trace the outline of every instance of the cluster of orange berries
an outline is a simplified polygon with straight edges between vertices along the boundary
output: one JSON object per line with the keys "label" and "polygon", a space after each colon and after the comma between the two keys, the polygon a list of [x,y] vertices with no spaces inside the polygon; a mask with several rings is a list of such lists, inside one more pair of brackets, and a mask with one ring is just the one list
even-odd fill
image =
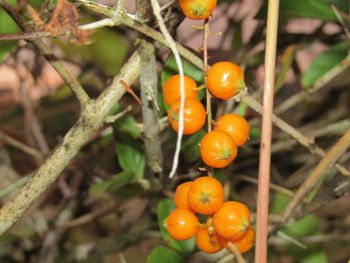
{"label": "cluster of orange berries", "polygon": [[[209,166],[216,168],[222,168],[228,166],[236,157],[238,152],[237,148],[245,143],[248,138],[250,128],[248,122],[242,117],[236,114],[226,114],[218,119],[215,123],[215,127],[213,131],[207,133],[203,138],[200,144],[200,151],[203,162]],[[223,99],[228,99],[234,96],[238,93],[245,87],[244,78],[244,74],[240,67],[233,63],[224,61],[214,64],[208,72],[206,84],[209,90],[215,97]],[[205,122],[206,116],[206,112],[201,102],[196,99],[198,95],[196,82],[190,77],[185,75],[184,80],[185,101],[184,108],[184,125],[183,134],[193,134],[202,128]],[[168,120],[172,128],[177,132],[179,128],[180,97],[180,75],[173,75],[163,84],[163,93],[165,102],[171,107],[168,113]]]}
{"label": "cluster of orange berries", "polygon": [[[176,189],[174,197],[174,202],[177,208],[171,212],[164,222],[164,226],[172,237],[177,240],[186,240],[196,235],[196,244],[199,249],[208,253],[215,253],[225,248],[232,252],[232,244],[236,246],[241,253],[248,251],[254,244],[255,234],[250,222],[250,212],[247,206],[242,203],[234,201],[228,201],[224,202],[224,190],[222,184],[211,176],[200,177],[193,181],[180,184]],[[200,223],[195,213],[207,215],[206,223]]]}
{"label": "cluster of orange berries", "polygon": [[[225,248],[231,251],[234,244],[242,254],[247,251],[254,245],[255,233],[250,223],[250,211],[243,203],[232,201],[224,202],[224,189],[220,182],[212,177],[204,176],[193,181],[180,184],[177,188],[174,197],[174,202],[177,208],[171,212],[164,222],[164,226],[172,237],[177,240],[186,240],[195,236],[196,244],[199,249],[208,253],[215,253]],[[242,117],[236,114],[226,114],[214,122],[215,128],[204,136],[200,144],[200,151],[203,162],[210,167],[221,168],[228,166],[237,156],[237,148],[247,142],[250,128],[248,122]],[[245,88],[244,74],[240,67],[231,62],[224,61],[214,64],[208,71],[205,85],[214,97],[226,100],[232,98]],[[183,134],[192,134],[198,131],[203,127],[206,117],[206,112],[201,102],[197,100],[198,95],[196,82],[188,76],[184,76],[184,94],[185,100],[184,107]],[[180,75],[174,75],[163,84],[163,93],[165,102],[171,107],[168,113],[168,119],[171,126],[175,131],[179,131],[180,93]],[[183,13],[191,19],[205,19],[209,17],[216,6],[217,0],[179,0],[179,5]],[[196,214],[207,215],[205,222],[200,222]]]}

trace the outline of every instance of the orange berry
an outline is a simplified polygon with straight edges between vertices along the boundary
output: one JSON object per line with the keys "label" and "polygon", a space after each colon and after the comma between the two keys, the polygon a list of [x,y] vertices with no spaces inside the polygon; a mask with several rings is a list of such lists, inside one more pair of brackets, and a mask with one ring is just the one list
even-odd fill
{"label": "orange berry", "polygon": [[179,0],[179,4],[180,8],[186,17],[193,19],[205,19],[209,17],[214,9],[215,9],[217,2],[217,0]]}
{"label": "orange berry", "polygon": [[205,177],[200,177],[193,181],[188,193],[188,202],[191,207],[197,212],[203,214],[211,214],[218,210],[222,206],[224,199],[224,191],[223,187],[219,181],[213,178],[208,176],[203,176]]}
{"label": "orange berry", "polygon": [[239,238],[245,233],[250,224],[250,212],[247,206],[242,203],[234,201],[226,201],[219,210],[214,213],[213,218],[213,223],[217,234],[224,238],[230,239]]}
{"label": "orange berry", "polygon": [[239,115],[235,114],[227,114],[222,116],[217,120],[217,121],[215,125],[215,130],[218,130],[223,131],[227,133],[233,138],[235,143],[237,147],[242,145],[245,144],[248,138],[249,134],[250,128],[249,124],[246,119],[245,119]]}
{"label": "orange berry", "polygon": [[223,246],[228,250],[231,251],[230,245],[228,243],[230,242],[234,244],[237,247],[240,252],[240,253],[244,253],[251,249],[254,245],[255,241],[255,234],[254,230],[252,226],[250,226],[240,238],[236,239],[228,239],[220,238],[220,241]]}
{"label": "orange berry", "polygon": [[174,197],[174,202],[176,206],[176,207],[186,209],[192,211],[190,212],[194,212],[194,210],[189,206],[188,201],[188,194],[191,184],[192,186],[192,181],[190,182],[186,182],[181,184],[177,186]]}
{"label": "orange berry", "polygon": [[223,246],[220,242],[219,238],[216,234],[215,232],[210,235],[210,234],[207,229],[207,227],[200,227],[196,235],[196,244],[199,249],[207,253],[215,253],[219,251],[223,248]]}
{"label": "orange berry", "polygon": [[216,168],[223,168],[227,166],[236,158],[238,151],[234,141],[227,133],[219,130],[213,130],[215,131],[208,132],[203,138],[200,144],[200,151],[203,162],[209,166]]}
{"label": "orange berry", "polygon": [[207,79],[206,83],[209,90],[215,97],[223,99],[228,99],[232,97],[245,88],[244,78],[244,74],[241,68],[237,65],[231,62],[222,61],[224,62],[219,62],[213,65],[208,72]]}
{"label": "orange berry", "polygon": [[[205,122],[206,118],[206,112],[203,106],[199,101],[192,99],[186,99],[184,107],[184,127],[183,134],[192,134],[196,132],[202,128]],[[168,113],[168,119],[171,126],[177,132],[179,128],[180,106],[180,101],[178,101],[172,105]]]}
{"label": "orange berry", "polygon": [[[172,76],[166,80],[166,81],[163,85],[163,93],[165,102],[170,106],[180,100],[180,75],[178,74]],[[196,90],[197,89],[197,85],[196,83],[191,77],[184,75],[184,78],[185,98],[188,98],[197,99],[198,93]]]}
{"label": "orange berry", "polygon": [[190,238],[194,236],[197,232],[199,227],[199,223],[198,219],[193,213],[188,210],[180,208],[177,208],[169,214],[169,215],[165,220],[164,225],[167,230],[172,237],[177,240],[185,240]]}

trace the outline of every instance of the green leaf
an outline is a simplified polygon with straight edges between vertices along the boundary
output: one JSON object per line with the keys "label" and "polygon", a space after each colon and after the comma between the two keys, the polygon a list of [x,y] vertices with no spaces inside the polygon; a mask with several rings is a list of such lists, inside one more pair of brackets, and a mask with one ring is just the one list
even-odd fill
{"label": "green leaf", "polygon": [[[339,9],[346,12],[347,10],[347,4],[346,0],[292,0],[281,0],[280,7],[280,16],[282,19],[303,18],[313,18],[320,19],[324,21],[338,21],[337,17],[331,7],[332,4],[336,5]],[[260,19],[265,19],[267,12],[267,6],[265,3],[259,11],[256,17]]]}
{"label": "green leaf", "polygon": [[44,1],[45,0],[30,0],[30,5],[35,8],[35,9],[40,8]]}
{"label": "green leaf", "polygon": [[169,248],[162,246],[158,246],[154,248],[151,253],[148,257],[147,259],[147,263],[165,263],[163,262],[170,263],[180,263],[184,262],[184,260],[182,256],[177,252]]}
{"label": "green leaf", "polygon": [[61,47],[67,57],[71,57],[80,63],[91,61],[101,67],[107,75],[112,76],[116,74],[123,64],[127,55],[129,48],[130,47],[126,44],[126,40],[119,34],[115,31],[108,29],[101,28],[95,31],[89,38],[91,40],[91,44],[82,46],[77,46],[70,43],[64,43],[58,39],[53,42]]}
{"label": "green leaf", "polygon": [[311,214],[310,214],[292,224],[284,229],[283,232],[293,237],[301,237],[317,233],[319,230],[319,225],[317,217]]}
{"label": "green leaf", "polygon": [[249,139],[260,139],[261,135],[261,129],[259,128],[251,128],[249,134]]}
{"label": "green leaf", "polygon": [[[202,70],[197,67],[185,59],[182,59],[183,66],[184,70],[184,74],[194,79],[197,83],[197,84],[201,84],[204,83],[204,78]],[[163,85],[166,80],[171,76],[177,74],[179,74],[179,71],[174,56],[170,56],[165,63],[163,69],[161,76],[161,84]]]}
{"label": "green leaf", "polygon": [[345,58],[348,53],[349,47],[350,47],[348,42],[341,42],[330,48],[325,52],[315,58],[308,69],[303,75],[301,80],[301,84],[306,87],[311,85],[315,83],[318,79],[324,75],[337,65]]}
{"label": "green leaf", "polygon": [[127,184],[135,181],[135,175],[133,172],[129,171],[124,171],[120,173],[119,173],[112,178],[111,180],[107,180],[100,183],[95,184],[91,186],[90,191],[93,195],[98,196],[108,191],[115,191],[119,189],[121,187]]}
{"label": "green leaf", "polygon": [[291,198],[291,197],[286,195],[279,192],[276,192],[274,196],[274,197],[271,209],[271,213],[277,214],[281,214],[284,210],[288,203],[290,202]]}
{"label": "green leaf", "polygon": [[[157,209],[158,224],[162,235],[164,240],[173,248],[179,251],[183,254],[185,254],[185,255],[190,253],[194,250],[195,246],[195,239],[193,238],[183,241],[178,241],[174,239],[171,237],[166,229],[163,224],[165,219],[166,219],[171,212],[172,211],[176,208],[175,205],[171,199],[166,199],[159,202]],[[162,261],[165,262],[167,261]]]}
{"label": "green leaf", "polygon": [[185,158],[188,162],[192,162],[199,159],[200,155],[200,149],[199,144],[206,133],[205,129],[201,129],[201,130],[192,135],[188,137],[184,137],[181,149],[183,153]]}
{"label": "green leaf", "polygon": [[315,251],[314,251],[311,253],[305,253],[303,258],[301,258],[300,263],[326,263],[328,262],[326,254],[324,251],[324,250],[319,249]]}
{"label": "green leaf", "polygon": [[94,57],[100,63],[107,74],[113,77],[118,71],[122,65],[127,54],[129,47],[127,44],[125,39],[120,35],[111,30],[103,30],[99,29],[91,38],[94,42],[91,47],[91,48],[94,53]]}
{"label": "green leaf", "polygon": [[136,127],[136,121],[129,113],[121,118],[115,121],[115,128],[119,131],[126,132],[133,136],[135,138],[139,138],[141,137],[141,133]]}
{"label": "green leaf", "polygon": [[92,195],[99,196],[100,196],[107,191],[111,184],[111,181],[109,180],[99,183],[95,184],[90,187],[90,191]]}
{"label": "green leaf", "polygon": [[[19,33],[20,31],[19,27],[17,25],[12,19],[4,10],[0,9],[0,34],[10,34]],[[17,46],[18,41],[0,41],[0,62],[4,60],[9,53]],[[7,2],[12,5],[13,5],[17,4],[15,0],[12,0]]]}
{"label": "green leaf", "polygon": [[124,171],[133,171],[138,179],[142,178],[144,174],[145,162],[145,157],[141,148],[140,142],[129,134],[124,132],[115,132],[116,148],[117,155],[118,161],[120,165]]}

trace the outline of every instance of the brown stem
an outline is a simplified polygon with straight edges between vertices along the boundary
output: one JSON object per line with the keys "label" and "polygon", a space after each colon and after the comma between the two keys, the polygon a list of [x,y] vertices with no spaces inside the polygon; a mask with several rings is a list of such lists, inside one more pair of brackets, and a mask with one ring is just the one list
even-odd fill
{"label": "brown stem", "polygon": [[350,146],[350,128],[338,141],[326,154],[309,176],[299,188],[294,197],[285,210],[282,218],[282,222],[286,222],[286,221],[295,208],[309,191],[318,183],[327,172],[330,167],[337,161]]}

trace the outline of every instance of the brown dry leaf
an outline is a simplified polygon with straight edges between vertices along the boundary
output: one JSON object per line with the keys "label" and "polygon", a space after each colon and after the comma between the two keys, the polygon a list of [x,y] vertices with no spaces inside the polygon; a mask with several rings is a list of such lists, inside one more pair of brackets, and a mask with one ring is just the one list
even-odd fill
{"label": "brown dry leaf", "polygon": [[79,45],[85,44],[88,40],[88,32],[80,29],[79,26],[79,20],[80,16],[74,5],[67,0],[58,0],[57,4],[55,8],[51,20],[46,25],[34,8],[28,5],[27,9],[30,17],[38,30],[43,30],[49,32],[54,36],[58,36],[63,35],[69,32],[73,38],[74,42]]}

